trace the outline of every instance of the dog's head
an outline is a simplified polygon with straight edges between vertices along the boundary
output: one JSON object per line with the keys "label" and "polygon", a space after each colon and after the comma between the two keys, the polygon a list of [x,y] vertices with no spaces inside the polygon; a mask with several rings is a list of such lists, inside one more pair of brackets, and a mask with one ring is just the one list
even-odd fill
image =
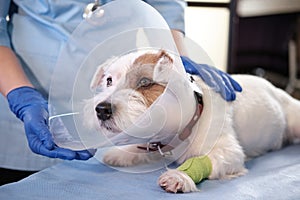
{"label": "dog's head", "polygon": [[151,52],[138,52],[129,54],[118,58],[114,58],[108,61],[99,67],[92,80],[91,87],[94,91],[97,91],[95,97],[87,101],[84,112],[85,125],[90,128],[95,128],[105,135],[109,137],[113,136],[125,130],[136,121],[138,117],[145,113],[146,111],[161,94],[163,93],[168,82],[170,71],[173,67],[173,60],[169,54],[162,50],[161,51]]}

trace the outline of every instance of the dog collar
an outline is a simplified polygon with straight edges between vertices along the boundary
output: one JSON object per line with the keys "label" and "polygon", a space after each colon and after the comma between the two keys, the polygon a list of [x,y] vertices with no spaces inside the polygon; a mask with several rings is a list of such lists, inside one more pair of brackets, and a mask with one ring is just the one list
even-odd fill
{"label": "dog collar", "polygon": [[[192,129],[200,117],[203,110],[203,101],[202,94],[196,91],[194,91],[194,95],[196,100],[197,105],[196,106],[196,110],[192,118],[189,122],[185,127],[182,132],[178,135],[178,138],[182,141],[183,141],[188,138],[191,134],[192,133]],[[145,150],[148,152],[159,151],[161,155],[165,156],[165,152],[171,152],[171,151],[174,147],[171,146],[167,144],[163,144],[159,141],[157,142],[150,142],[145,145],[137,146],[137,148],[144,150]],[[195,80],[191,79],[191,83],[192,82]]]}

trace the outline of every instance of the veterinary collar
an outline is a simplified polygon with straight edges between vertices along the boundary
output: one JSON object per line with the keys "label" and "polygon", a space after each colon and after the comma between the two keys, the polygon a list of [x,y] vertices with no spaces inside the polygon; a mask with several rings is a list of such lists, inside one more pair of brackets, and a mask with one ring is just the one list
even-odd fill
{"label": "veterinary collar", "polygon": [[[194,95],[197,103],[195,112],[192,118],[189,122],[185,127],[182,132],[178,135],[178,138],[182,141],[183,141],[188,138],[191,134],[194,126],[200,117],[203,110],[203,101],[202,94],[196,91],[194,91]],[[171,146],[167,144],[163,144],[159,141],[157,142],[150,142],[143,146],[137,146],[137,148],[144,150],[145,150],[148,152],[159,151],[160,154],[164,156],[165,155],[166,155],[165,151],[171,153],[171,151],[174,147]],[[192,78],[191,80],[192,84],[194,80]]]}

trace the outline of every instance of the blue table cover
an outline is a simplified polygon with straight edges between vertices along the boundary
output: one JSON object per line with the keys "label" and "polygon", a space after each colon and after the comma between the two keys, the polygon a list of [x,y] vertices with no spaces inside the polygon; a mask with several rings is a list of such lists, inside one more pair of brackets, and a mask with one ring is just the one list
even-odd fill
{"label": "blue table cover", "polygon": [[189,199],[187,200],[216,199],[270,199],[274,200],[293,199],[300,199],[300,145],[292,145],[278,151],[269,153],[265,155],[246,162],[249,173],[245,176],[229,180],[206,180],[197,185],[201,192],[178,194],[167,193],[157,185],[157,180],[164,169],[148,173],[137,173],[137,174],[121,172],[110,168],[100,163],[93,158],[88,161],[65,161],[50,168],[45,169],[18,182],[5,185],[0,188],[0,199],[3,200],[49,200],[80,200],[117,199],[124,200],[129,199],[156,200],[161,199],[166,200]]}

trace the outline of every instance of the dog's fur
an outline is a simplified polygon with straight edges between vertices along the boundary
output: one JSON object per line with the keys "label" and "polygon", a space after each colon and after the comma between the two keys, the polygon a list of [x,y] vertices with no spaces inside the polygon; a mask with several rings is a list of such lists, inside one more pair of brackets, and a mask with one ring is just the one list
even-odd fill
{"label": "dog's fur", "polygon": [[[284,144],[299,142],[300,136],[300,124],[298,120],[300,116],[300,102],[290,96],[282,90],[275,87],[265,79],[248,75],[231,75],[242,87],[243,91],[238,93],[235,101],[227,102],[217,93],[210,88],[197,76],[192,76],[203,91],[203,101],[204,107],[200,118],[193,128],[193,132],[197,132],[187,151],[176,161],[180,164],[189,158],[202,155],[208,152],[212,165],[212,171],[208,179],[220,179],[237,177],[245,174],[247,170],[244,166],[245,159],[261,155],[269,151],[280,149]],[[124,56],[110,66],[109,73],[106,71],[108,63],[103,64],[104,69],[97,73],[92,83],[92,87],[100,87],[104,91],[111,86],[117,89],[106,99],[101,99],[102,92],[87,103],[85,114],[88,122],[88,127],[95,127],[109,136],[116,134],[127,127],[150,106],[165,89],[168,77],[164,77],[167,80],[157,82],[158,77],[164,70],[173,68],[173,60],[165,51],[150,53],[134,53]],[[103,160],[106,164],[117,166],[130,166],[151,161],[147,154],[139,153],[144,151],[133,145],[121,150],[117,148],[106,153]],[[157,183],[168,192],[184,192],[197,191],[196,185],[188,175],[176,169],[170,169],[161,175]],[[103,101],[113,102],[113,116],[108,120],[102,121],[97,119],[94,106]],[[215,130],[211,127],[222,127],[218,138],[211,146],[212,150],[201,149],[200,145],[205,140],[204,136]],[[107,75],[120,82],[117,86],[107,84]],[[149,85],[141,86],[141,80],[145,77],[153,82]],[[224,114],[217,109],[211,109],[216,105],[224,105]],[[224,116],[211,121],[211,116],[220,115]]]}

